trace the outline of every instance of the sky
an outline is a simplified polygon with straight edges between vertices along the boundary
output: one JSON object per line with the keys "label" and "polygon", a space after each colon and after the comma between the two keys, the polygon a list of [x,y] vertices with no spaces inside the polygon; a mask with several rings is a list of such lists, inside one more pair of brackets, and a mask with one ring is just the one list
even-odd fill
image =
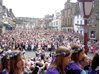
{"label": "sky", "polygon": [[[64,3],[68,0],[3,0],[3,5],[5,5],[8,9],[11,8],[13,12],[16,17],[31,17],[42,18],[45,16],[43,15],[50,14],[51,15],[52,14],[56,11],[61,11],[64,7]],[[78,0],[71,0],[72,2],[76,2]]]}

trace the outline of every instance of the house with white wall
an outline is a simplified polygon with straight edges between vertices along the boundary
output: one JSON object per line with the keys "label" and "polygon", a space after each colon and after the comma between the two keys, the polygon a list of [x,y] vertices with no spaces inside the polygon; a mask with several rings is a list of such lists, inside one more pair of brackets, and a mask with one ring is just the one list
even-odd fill
{"label": "house with white wall", "polygon": [[80,15],[75,15],[74,18],[74,24],[73,22],[74,27],[74,31],[80,33],[82,35],[84,35],[84,21],[83,17],[79,14]]}
{"label": "house with white wall", "polygon": [[53,19],[49,24],[49,28],[55,30],[61,30],[61,13],[59,12],[55,12],[54,15]]}

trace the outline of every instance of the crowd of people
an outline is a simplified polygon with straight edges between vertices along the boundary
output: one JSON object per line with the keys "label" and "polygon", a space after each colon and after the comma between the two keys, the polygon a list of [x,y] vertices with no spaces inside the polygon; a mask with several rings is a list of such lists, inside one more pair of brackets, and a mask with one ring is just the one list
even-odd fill
{"label": "crowd of people", "polygon": [[[8,31],[8,32],[1,35],[0,36],[0,48],[5,49],[5,50],[9,48],[10,49],[16,49],[25,50],[29,50],[33,51],[35,50],[42,49],[46,51],[50,51],[54,50],[58,48],[58,46],[63,45],[70,48],[71,45],[76,44],[81,45],[83,42],[83,37],[81,36],[77,33],[73,32],[69,32],[57,31],[52,30],[36,29],[31,29],[33,28],[27,29],[19,28],[14,30]],[[88,43],[89,50],[92,52],[94,52],[94,51],[97,47],[98,46],[98,42],[93,40],[89,40]]]}
{"label": "crowd of people", "polygon": [[[28,29],[16,28],[16,29],[9,31],[8,32],[1,35],[0,36],[0,74],[99,74],[98,66],[99,66],[99,57],[98,53],[95,53],[95,55],[93,59],[90,59],[85,53],[85,51],[83,43],[83,38],[78,33],[72,32],[67,32],[51,30],[37,29],[31,29],[33,28]],[[99,46],[99,42],[91,40],[89,40],[88,43],[89,52],[94,52],[98,51]],[[30,58],[26,61],[24,55],[25,51],[30,51],[35,52],[35,56]],[[45,55],[45,51],[50,51],[50,53],[47,57],[47,55]]]}
{"label": "crowd of people", "polygon": [[56,50],[55,56],[53,57],[53,61],[50,65],[48,69],[46,74],[99,74],[99,55],[97,52],[93,58],[92,62],[86,54],[85,55],[84,48],[79,47],[81,46],[74,45],[71,47],[73,51],[72,52],[67,48],[63,46],[61,46],[57,49],[59,50]]}
{"label": "crowd of people", "polygon": [[45,55],[45,51],[43,51],[40,53],[36,53],[36,57],[35,55],[32,59],[32,57],[27,61],[25,61],[25,55],[24,57],[25,51],[23,50],[0,50],[0,74],[99,74],[99,56],[98,52],[94,55],[93,59],[90,59],[85,53],[85,49],[77,45],[74,45],[72,46],[71,47],[72,50],[71,50],[68,48],[64,46],[59,46],[57,50],[49,54],[49,56],[47,56]]}

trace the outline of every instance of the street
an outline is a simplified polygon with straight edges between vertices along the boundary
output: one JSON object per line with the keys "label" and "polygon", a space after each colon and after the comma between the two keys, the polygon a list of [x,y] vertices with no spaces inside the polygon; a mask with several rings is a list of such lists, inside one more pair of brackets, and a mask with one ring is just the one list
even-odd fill
{"label": "street", "polygon": [[[25,55],[26,59],[26,60],[30,57],[35,57],[35,51],[26,51]],[[92,53],[88,53],[88,55],[90,58],[91,60],[93,58],[94,54]],[[50,52],[46,52],[48,51],[45,52],[46,56],[48,56]]]}

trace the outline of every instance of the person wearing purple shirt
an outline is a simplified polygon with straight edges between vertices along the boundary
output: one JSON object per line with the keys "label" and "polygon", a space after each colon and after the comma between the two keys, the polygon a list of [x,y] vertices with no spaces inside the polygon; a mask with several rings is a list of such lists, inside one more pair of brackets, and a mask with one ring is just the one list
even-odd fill
{"label": "person wearing purple shirt", "polygon": [[77,45],[73,45],[71,48],[73,52],[72,53],[71,58],[72,60],[70,64],[66,66],[66,74],[86,74],[86,73],[82,68],[81,63],[80,65],[80,60],[81,62],[83,58],[85,53],[84,52],[84,48],[79,48],[81,47]]}
{"label": "person wearing purple shirt", "polygon": [[46,74],[60,74],[58,70],[55,68],[49,68]]}
{"label": "person wearing purple shirt", "polygon": [[70,52],[65,46],[61,46],[56,50],[55,55],[55,59],[53,63],[52,61],[52,63],[49,67],[46,73],[47,74],[66,74],[65,69],[66,65],[68,65],[69,64],[71,60],[70,56]]}
{"label": "person wearing purple shirt", "polygon": [[91,67],[88,72],[88,74],[99,74],[99,57],[98,53],[96,53],[93,58]]}

